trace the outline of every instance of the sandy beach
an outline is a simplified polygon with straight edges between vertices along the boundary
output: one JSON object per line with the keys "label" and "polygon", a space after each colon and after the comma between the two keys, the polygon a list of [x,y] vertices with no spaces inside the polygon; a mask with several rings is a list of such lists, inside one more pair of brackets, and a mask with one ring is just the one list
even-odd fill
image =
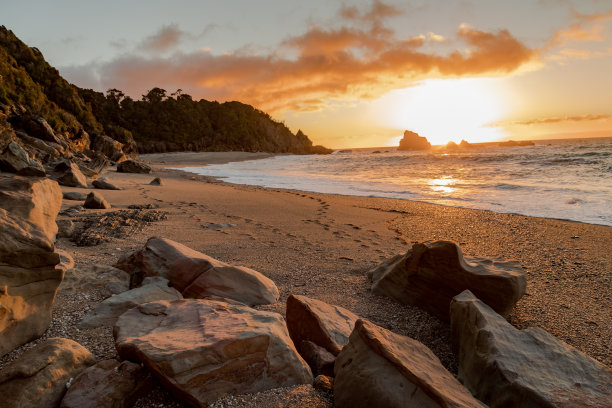
{"label": "sandy beach", "polygon": [[[115,264],[120,256],[140,248],[152,236],[169,238],[227,263],[246,266],[264,274],[276,283],[281,294],[279,303],[258,308],[284,314],[286,298],[291,294],[300,294],[344,307],[365,318],[397,333],[415,338],[431,348],[449,370],[456,373],[457,364],[449,345],[449,326],[415,307],[405,306],[371,293],[366,272],[386,258],[406,251],[413,243],[437,240],[449,240],[459,243],[465,255],[519,260],[527,274],[527,293],[518,303],[508,320],[519,329],[537,325],[608,366],[612,367],[612,298],[611,294],[612,262],[612,227],[441,206],[401,200],[331,195],[226,184],[209,178],[166,168],[265,157],[269,154],[230,153],[176,153],[141,156],[154,167],[154,174],[125,174],[109,169],[104,176],[123,191],[98,190],[114,207],[110,210],[87,210],[86,214],[101,214],[126,209],[131,205],[153,205],[166,214],[166,219],[154,222],[129,234],[94,246],[79,246],[64,237],[57,240],[57,247],[72,254],[77,269],[88,264]],[[72,338],[91,350],[99,358],[116,358],[111,329],[79,330],[74,326],[85,313],[102,299],[94,288],[71,288],[68,278],[57,294],[52,325],[42,339],[57,336]],[[157,389],[136,406],[145,406],[152,401],[167,406],[182,406],[161,389]],[[312,390],[300,406],[324,406],[330,401]],[[39,340],[16,350],[0,359],[0,368],[31,346]],[[161,177],[163,186],[148,185],[154,177]],[[256,406],[266,406],[265,399],[250,400]],[[80,202],[64,200],[64,210]],[[76,215],[60,215],[59,219],[82,216],[82,211]],[[87,191],[83,189],[62,187],[63,191]]]}

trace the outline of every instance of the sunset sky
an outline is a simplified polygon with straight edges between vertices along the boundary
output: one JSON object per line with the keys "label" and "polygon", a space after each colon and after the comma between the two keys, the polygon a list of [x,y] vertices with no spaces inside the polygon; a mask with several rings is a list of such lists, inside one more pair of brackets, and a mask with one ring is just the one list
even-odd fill
{"label": "sunset sky", "polygon": [[64,77],[79,86],[103,91],[116,87],[136,99],[157,85],[170,93],[180,89],[198,99],[225,101],[236,100],[250,104],[285,122],[294,133],[300,128],[316,142],[333,148],[395,145],[405,129],[414,130],[435,144],[465,139],[471,142],[562,137],[612,136],[612,1],[525,0],[521,1],[474,0],[470,1],[392,0],[382,1],[284,0],[172,1],[0,1],[0,22],[31,46],[39,48]]}

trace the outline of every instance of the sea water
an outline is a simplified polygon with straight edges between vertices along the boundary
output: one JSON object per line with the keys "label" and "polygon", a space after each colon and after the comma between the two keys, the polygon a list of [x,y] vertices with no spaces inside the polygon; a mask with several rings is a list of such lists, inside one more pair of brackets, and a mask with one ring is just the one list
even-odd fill
{"label": "sea water", "polygon": [[182,169],[199,174],[216,177],[232,183],[346,195],[393,198],[532,216],[572,220],[595,224],[612,225],[612,138],[537,141],[535,146],[501,147],[495,144],[459,150],[433,150],[425,152],[412,152],[398,151],[392,148],[364,149],[336,152],[330,155],[286,155],[263,159]]}

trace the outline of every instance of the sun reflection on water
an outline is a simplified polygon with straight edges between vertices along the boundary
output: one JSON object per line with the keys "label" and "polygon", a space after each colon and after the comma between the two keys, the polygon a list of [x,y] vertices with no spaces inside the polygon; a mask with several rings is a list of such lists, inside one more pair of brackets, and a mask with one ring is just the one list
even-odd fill
{"label": "sun reflection on water", "polygon": [[449,194],[455,192],[456,188],[451,187],[456,184],[459,180],[455,179],[450,176],[442,176],[444,177],[429,180],[428,183],[429,187],[434,191]]}

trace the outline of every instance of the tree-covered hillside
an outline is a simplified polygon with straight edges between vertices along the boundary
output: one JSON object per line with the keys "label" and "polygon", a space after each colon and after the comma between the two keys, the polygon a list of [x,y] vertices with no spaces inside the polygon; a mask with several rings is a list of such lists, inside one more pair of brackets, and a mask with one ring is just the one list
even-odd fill
{"label": "tree-covered hillside", "polygon": [[192,151],[222,151],[226,150],[307,153],[329,153],[329,149],[313,145],[309,138],[300,131],[294,134],[282,123],[274,120],[267,114],[248,105],[237,102],[218,103],[204,100],[196,101],[179,90],[169,95],[161,88],[153,88],[138,101],[126,96],[120,90],[111,89],[105,94],[88,89],[82,89],[65,81],[56,69],[49,65],[38,49],[28,47],[4,26],[0,26],[0,103],[9,106],[22,106],[29,114],[42,116],[56,132],[60,132],[68,138],[76,137],[83,129],[94,138],[99,134],[105,134],[127,145],[131,145],[135,139],[139,152]]}

